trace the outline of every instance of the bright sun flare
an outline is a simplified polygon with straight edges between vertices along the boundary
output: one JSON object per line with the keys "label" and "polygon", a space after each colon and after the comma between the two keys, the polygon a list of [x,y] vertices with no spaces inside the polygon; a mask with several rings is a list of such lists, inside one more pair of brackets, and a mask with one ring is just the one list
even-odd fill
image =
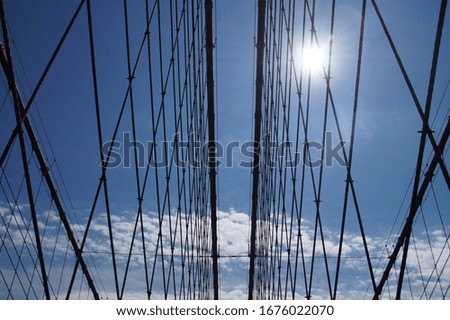
{"label": "bright sun flare", "polygon": [[303,54],[303,58],[302,62],[303,64],[303,68],[308,71],[313,71],[317,70],[323,66],[324,56],[323,52],[317,47],[313,47],[306,49]]}

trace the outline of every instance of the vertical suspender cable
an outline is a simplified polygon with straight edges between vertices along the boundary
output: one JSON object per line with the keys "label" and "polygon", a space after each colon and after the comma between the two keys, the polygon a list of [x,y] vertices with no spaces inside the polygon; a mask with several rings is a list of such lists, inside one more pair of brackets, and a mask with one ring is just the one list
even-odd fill
{"label": "vertical suspender cable", "polygon": [[253,152],[253,168],[252,191],[251,224],[250,247],[249,285],[248,288],[248,299],[253,301],[254,276],[255,270],[256,248],[256,230],[257,224],[258,196],[260,164],[260,151],[261,129],[263,80],[264,56],[265,43],[264,39],[265,35],[265,22],[266,0],[258,0],[258,19],[257,42],[256,46],[257,52],[256,82],[255,105],[255,110],[254,139],[253,143],[254,147]]}
{"label": "vertical suspender cable", "polygon": [[216,181],[216,176],[217,172],[215,155],[216,151],[215,130],[215,122],[214,69],[214,59],[213,52],[214,48],[213,39],[213,5],[212,0],[205,0],[206,43],[207,83],[207,99],[208,107],[207,111],[208,125],[208,160],[210,180],[210,202],[211,218],[212,252],[213,274],[213,281],[214,299],[219,300],[219,286],[218,263],[217,223],[217,204]]}

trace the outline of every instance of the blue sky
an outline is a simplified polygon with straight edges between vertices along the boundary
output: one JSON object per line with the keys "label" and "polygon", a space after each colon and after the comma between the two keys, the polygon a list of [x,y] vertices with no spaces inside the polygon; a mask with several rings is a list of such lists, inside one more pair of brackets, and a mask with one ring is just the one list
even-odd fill
{"label": "blue sky", "polygon": [[[354,155],[352,171],[373,260],[386,254],[384,246],[392,245],[407,213],[411,191],[408,186],[415,169],[422,123],[369,0],[367,15]],[[101,174],[94,107],[86,13],[83,9],[36,98],[31,114],[50,162],[56,159],[59,171],[54,171],[61,188],[63,180],[67,189],[60,191],[73,215],[75,211],[80,222],[73,222],[79,233],[83,230]],[[252,139],[253,132],[255,15],[257,2],[249,0],[215,0],[216,36],[217,138],[224,146],[235,140],[241,144]],[[77,1],[21,1],[5,1],[5,9],[11,34],[14,41],[13,54],[19,87],[26,102],[30,95],[29,85],[34,88],[77,5]],[[92,1],[94,28],[104,140],[110,139],[128,85],[122,1]],[[440,1],[380,1],[379,6],[422,105],[425,101]],[[345,141],[350,137],[361,5],[359,1],[337,0],[332,77],[331,84]],[[219,194],[221,255],[246,256],[248,248],[251,171],[238,166],[239,159],[248,160],[235,149],[233,153],[233,167],[219,167]],[[108,169],[111,205],[116,225],[118,248],[128,248],[137,205],[134,168]],[[335,161],[324,172],[322,216],[328,246],[332,256],[336,252],[345,186],[345,170]],[[431,114],[436,137],[449,114],[450,94],[447,90],[450,72],[450,39],[449,24],[445,23]],[[429,193],[423,209],[433,246],[439,251],[449,230],[448,211],[450,203],[446,183],[438,173],[434,183],[435,194],[444,216],[444,231],[438,216],[433,194]],[[221,259],[222,298],[246,298],[247,258]],[[342,280],[343,298],[369,298],[363,294],[368,284],[364,261],[348,259],[344,262],[348,273]],[[322,114],[326,85],[320,70],[312,73],[311,140],[320,141]],[[133,62],[144,32],[143,1],[129,1],[130,11],[134,18],[130,20],[131,52]],[[345,254],[358,257],[363,254],[354,209],[349,207]],[[100,200],[90,247],[100,252],[107,251],[104,206]],[[319,40],[325,48],[328,38],[330,4],[317,1],[316,29]],[[0,113],[0,146],[4,146],[15,123],[11,101],[7,101]],[[305,242],[311,241],[314,218],[313,194],[310,187],[305,193]],[[151,140],[148,109],[137,107],[138,139],[144,144]],[[17,144],[6,171],[15,191],[20,185],[22,174]],[[137,106],[147,103],[145,67],[138,67],[135,85]],[[156,205],[152,200],[153,184],[149,184],[144,210],[150,234],[156,224]],[[431,261],[423,225],[418,221],[416,233],[419,261]],[[131,130],[130,111],[126,111],[119,132],[119,140]],[[131,277],[129,298],[139,297],[142,284],[138,278]],[[114,298],[110,284],[112,275],[101,272],[107,297]],[[323,278],[317,275],[318,287],[314,298],[327,298]],[[108,259],[102,254],[93,257],[101,270],[108,268]],[[7,200],[3,192],[0,204],[3,216],[8,217]],[[336,145],[338,141],[336,125],[330,116],[329,125]],[[1,101],[5,100],[7,82],[2,75]],[[300,31],[294,36],[294,47],[300,48]],[[450,275],[447,267],[442,282],[448,286]],[[357,271],[358,282],[352,284],[348,277]],[[39,174],[34,165],[33,170],[37,189],[39,185]],[[169,61],[169,51],[163,51],[164,63]],[[432,151],[428,142],[425,154],[426,160]],[[51,212],[42,204],[42,217]],[[18,200],[24,201],[26,194],[23,190]],[[300,49],[295,67],[301,64]],[[141,262],[135,261],[136,270],[142,268]],[[170,37],[168,29],[163,29],[164,37]],[[300,30],[301,13],[296,24]],[[377,265],[377,277],[383,268]],[[401,204],[406,193],[406,203]],[[299,297],[305,295],[298,289]]]}

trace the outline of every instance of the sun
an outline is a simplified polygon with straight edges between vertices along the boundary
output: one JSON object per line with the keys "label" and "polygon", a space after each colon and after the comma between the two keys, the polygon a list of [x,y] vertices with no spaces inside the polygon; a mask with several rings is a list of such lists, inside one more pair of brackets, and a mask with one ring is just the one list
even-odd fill
{"label": "sun", "polygon": [[309,71],[315,71],[321,68],[322,68],[324,61],[324,55],[322,51],[318,47],[314,46],[312,47],[304,50],[303,55],[302,63],[304,70]]}

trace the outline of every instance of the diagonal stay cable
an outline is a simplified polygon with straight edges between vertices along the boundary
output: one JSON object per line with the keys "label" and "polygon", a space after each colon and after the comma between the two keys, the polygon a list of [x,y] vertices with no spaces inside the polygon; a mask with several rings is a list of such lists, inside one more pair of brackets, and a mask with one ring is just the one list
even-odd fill
{"label": "diagonal stay cable", "polygon": [[[95,298],[98,298],[98,294],[95,288],[94,282],[90,275],[76,240],[63,205],[57,191],[56,185],[52,178],[45,158],[40,147],[33,128],[29,119],[26,115],[23,122],[32,146],[33,150],[35,153],[42,173],[45,179],[50,192],[58,211],[60,218],[64,225],[67,234],[77,257],[80,261],[83,271],[87,279],[90,288],[93,292]],[[7,61],[2,49],[0,52],[0,59],[4,70],[7,70]],[[21,111],[24,111],[24,105],[19,93],[17,94]]]}
{"label": "diagonal stay cable", "polygon": [[[107,185],[106,172],[103,168],[105,163],[104,155],[102,150],[103,146],[102,127],[101,118],[97,74],[93,29],[91,3],[90,0],[87,0],[87,8],[89,39],[91,63],[91,68],[93,84],[94,94],[95,110],[96,114],[97,134],[100,156],[102,167],[102,175],[100,179],[103,183],[98,185],[97,191],[95,197],[95,204],[98,198],[101,186],[103,186],[108,223],[108,227],[110,240],[113,269],[115,284],[117,298],[119,297],[118,290],[118,283],[117,270],[115,258],[115,253],[112,233],[110,208],[109,203],[109,195]],[[83,250],[87,239],[87,235],[92,221],[95,205],[93,205],[87,223],[84,236],[80,247],[82,252]],[[66,295],[66,299],[69,299],[78,268],[78,262],[76,262],[70,283]]]}
{"label": "diagonal stay cable", "polygon": [[[349,177],[351,191],[354,204],[359,227],[361,234],[365,253],[369,271],[372,283],[374,286],[374,281],[373,270],[371,262],[363,224],[360,210],[359,205],[356,194],[356,189],[350,172]],[[326,87],[327,93],[329,97],[329,102],[332,108],[333,115],[337,130],[340,142],[340,145],[345,163],[348,163],[348,158],[342,133],[340,122],[337,114],[337,110],[333,94],[331,88],[330,78],[325,66],[323,68],[324,78],[326,82]],[[319,40],[316,32],[315,34],[315,42],[318,48],[320,48]]]}
{"label": "diagonal stay cable", "polygon": [[[105,174],[108,168],[109,163],[113,148],[109,148],[104,161],[102,164],[102,171],[91,208],[87,226],[86,226],[83,237],[82,244],[86,241],[90,227],[90,221],[92,221],[93,216],[98,200],[102,187],[106,179]],[[128,86],[124,96],[122,104],[119,113],[118,117],[110,142],[112,146],[116,140],[120,124],[123,117],[124,112],[130,91],[130,87]],[[140,61],[141,56],[146,42],[147,36],[148,35],[144,34],[133,68],[132,75],[132,79],[133,79]],[[147,26],[149,26],[153,18],[153,14],[147,19]],[[154,7],[156,7],[156,3],[159,1],[156,1]]]}
{"label": "diagonal stay cable", "polygon": [[433,158],[429,165],[428,169],[422,182],[417,194],[416,200],[410,210],[410,215],[406,221],[391,255],[390,255],[388,263],[383,272],[382,277],[378,283],[373,299],[379,299],[384,285],[389,277],[390,271],[394,265],[398,254],[404,243],[404,241],[412,226],[414,217],[417,212],[428,187],[434,175],[434,172],[439,162],[440,155],[444,150],[450,134],[450,119],[447,119],[448,122],[439,142],[439,153],[435,153]]}
{"label": "diagonal stay cable", "polygon": [[[312,289],[312,280],[314,272],[316,254],[317,238],[320,232],[320,236],[324,258],[325,270],[327,277],[327,281],[330,297],[332,292],[330,275],[326,250],[322,221],[320,211],[320,203],[314,171],[311,165],[312,161],[310,151],[310,145],[308,137],[308,106],[305,115],[300,98],[299,98],[299,123],[301,121],[305,135],[304,144],[303,163],[301,192],[300,193],[300,211],[303,207],[303,199],[305,179],[305,171],[307,164],[309,168],[316,210],[315,211],[315,218],[313,240],[312,257],[310,267],[309,284],[306,285],[307,289],[306,298],[310,300]],[[312,7],[308,1],[304,1],[304,14],[308,13],[311,26],[311,42],[312,44],[314,39],[318,47],[318,37],[316,32],[314,19],[315,3],[313,2]],[[296,84],[297,86],[297,94],[301,96],[302,75],[298,80],[297,72],[294,70]],[[304,261],[303,250],[302,250],[302,258]],[[323,66],[325,74],[326,72],[325,66]],[[303,29],[305,29],[305,25],[303,25]],[[307,105],[309,103],[307,97]]]}
{"label": "diagonal stay cable", "polygon": [[[297,79],[295,71],[295,65],[293,65],[295,78],[297,89],[297,94],[299,97],[298,101],[296,123],[297,123],[295,140],[296,142],[294,162],[294,168],[292,173],[293,189],[293,198],[292,211],[295,207],[297,222],[297,237],[295,262],[294,273],[294,288],[296,288],[299,253],[300,248],[302,269],[303,271],[303,280],[305,288],[305,296],[308,296],[309,289],[308,288],[307,274],[303,241],[301,231],[302,226],[303,200],[304,168],[302,165],[302,172],[300,196],[300,201],[297,200],[296,184],[297,178],[297,164],[299,160],[299,145],[300,123],[303,118],[303,109],[302,102],[300,98],[303,88],[303,63],[300,70],[300,79]],[[306,2],[304,2],[302,22],[302,41],[301,48],[303,53],[305,46],[306,18]],[[294,51],[292,47],[290,51]]]}
{"label": "diagonal stay cable", "polygon": [[[25,220],[15,198],[15,209],[16,207],[25,229],[26,233],[24,234],[17,218],[17,214],[14,214],[13,203],[8,201],[8,197],[6,197],[12,214],[10,216],[10,221],[6,222],[4,215],[0,211],[0,218],[3,224],[8,226],[5,231],[4,236],[0,235],[2,246],[0,249],[4,250],[14,270],[14,275],[9,286],[11,289],[17,276],[17,278],[25,296],[29,297],[30,290],[25,290],[25,285],[20,276],[18,270],[20,266],[24,273],[30,289],[32,290],[35,297],[37,298],[37,295],[31,281],[25,265],[23,259],[21,259],[23,252],[26,249],[35,267],[36,266],[36,262],[29,246],[29,242],[31,242],[32,248],[36,254],[36,249],[29,233],[29,224],[25,226]],[[10,225],[13,217],[18,228],[19,233],[23,242],[19,252],[19,250],[15,244]],[[12,244],[12,248],[17,258],[15,262],[8,248],[6,238],[10,239]],[[4,186],[2,182],[0,182],[0,186],[4,192]],[[12,297],[13,292],[9,292],[7,298]],[[26,241],[29,236],[30,241]]]}
{"label": "diagonal stay cable", "polygon": [[143,217],[142,211],[143,197],[141,190],[140,177],[139,173],[138,152],[137,143],[136,126],[134,101],[132,81],[134,76],[132,76],[130,50],[129,20],[127,0],[124,0],[123,4],[124,6],[125,34],[126,42],[127,62],[128,78],[130,91],[129,98],[130,102],[131,120],[133,140],[133,144],[135,165],[135,173],[137,192],[138,206],[138,210],[134,227],[127,261],[125,271],[120,297],[122,300],[124,292],[131,259],[132,252],[137,231],[138,223],[140,223],[141,229],[141,235],[144,257],[144,268],[146,283],[146,291],[149,292],[149,283],[147,262],[146,255],[146,249],[144,232]]}
{"label": "diagonal stay cable", "polygon": [[19,137],[22,162],[24,172],[31,215],[35,237],[37,252],[41,270],[42,279],[45,295],[47,300],[50,300],[50,295],[49,284],[44,257],[36,209],[30,172],[28,164],[24,134],[22,128],[22,120],[23,114],[20,105],[20,99],[16,85],[14,70],[9,39],[8,31],[4,9],[4,4],[3,0],[0,3],[0,15],[3,34],[6,57],[8,63],[8,67],[5,71],[5,66],[3,66],[8,79],[9,86],[12,91],[16,118],[16,126]]}
{"label": "diagonal stay cable", "polygon": [[[33,104],[33,102],[39,90],[42,85],[56,58],[69,33],[81,10],[86,0],[81,0],[77,8],[68,25],[56,47],[47,65],[36,86],[33,92],[24,109],[20,123],[20,126],[24,120],[25,120],[29,110]],[[7,144],[4,149],[0,158],[0,167],[1,167],[15,139],[19,127],[16,126],[15,130],[14,130],[9,139]]]}
{"label": "diagonal stay cable", "polygon": [[[338,258],[336,268],[336,275],[334,288],[333,299],[336,299],[337,293],[340,266],[344,236],[345,224],[348,203],[349,189],[351,186],[353,198],[356,199],[353,182],[351,174],[351,169],[353,158],[353,154],[355,138],[356,124],[356,120],[358,105],[360,82],[364,36],[367,1],[363,0],[362,5],[362,11],[360,31],[359,47],[358,51],[357,68],[356,74],[354,99],[353,108],[352,124],[350,144],[347,165],[347,175],[345,191],[344,204],[338,252]],[[368,252],[365,234],[363,230],[357,202],[355,200],[355,206],[357,206],[357,213],[367,258],[368,265],[372,283],[374,290],[376,285],[371,261]]]}
{"label": "diagonal stay cable", "polygon": [[[411,208],[413,208],[415,203],[417,200],[417,196],[422,170],[426,141],[426,133],[429,127],[428,125],[434,88],[441,43],[444,22],[447,5],[447,0],[443,0],[441,3],[435,42],[430,74],[429,79],[424,115],[422,119],[423,123],[422,128],[415,175],[412,197],[411,198]],[[397,289],[396,299],[399,300],[401,296],[402,287],[408,252],[411,230],[409,230],[404,241],[403,252]],[[443,174],[444,172],[445,164],[443,164]],[[407,219],[411,218],[410,214]],[[450,184],[447,185],[450,189]]]}
{"label": "diagonal stay cable", "polygon": [[[386,24],[378,7],[375,0],[371,0],[373,6],[384,31],[402,74],[414,102],[416,108],[424,125],[424,130],[423,130],[428,137],[435,153],[439,154],[438,162],[443,174],[448,187],[450,189],[450,177],[446,166],[442,156],[442,151],[440,151],[432,131],[426,119],[425,115],[413,86],[395,45]],[[441,4],[441,8],[447,5],[447,1],[443,1]],[[442,23],[440,22],[439,24],[442,28],[443,24],[443,17],[441,17]],[[441,10],[440,16],[444,15],[442,8]],[[435,49],[435,54],[437,53]]]}

